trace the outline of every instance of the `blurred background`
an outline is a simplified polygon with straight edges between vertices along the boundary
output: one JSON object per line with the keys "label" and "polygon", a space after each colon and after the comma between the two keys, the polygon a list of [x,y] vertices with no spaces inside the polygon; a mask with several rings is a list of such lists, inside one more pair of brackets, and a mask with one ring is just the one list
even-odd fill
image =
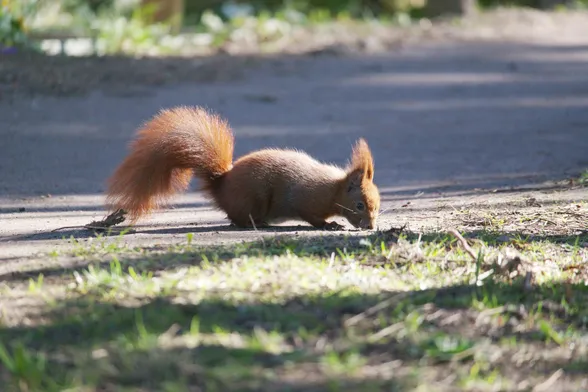
{"label": "blurred background", "polygon": [[525,183],[570,175],[587,166],[584,143],[586,127],[588,0],[246,0],[1,0],[0,31],[0,116],[3,120],[0,167],[6,167],[0,182],[0,195],[101,195],[109,175],[126,152],[126,145],[137,125],[162,107],[183,104],[206,105],[229,119],[237,135],[236,157],[264,146],[299,148],[327,161],[344,165],[351,143],[361,134],[373,143],[381,186],[434,186],[489,187]]}
{"label": "blurred background", "polygon": [[212,0],[2,0],[0,11],[0,46],[4,53],[23,48],[40,50],[50,54],[64,53],[69,55],[108,54],[124,53],[145,55],[210,53],[228,47],[231,42],[240,48],[268,46],[267,50],[286,36],[293,37],[299,29],[319,28],[334,22],[351,24],[355,21],[368,21],[374,24],[408,26],[425,23],[431,18],[447,18],[474,13],[481,9],[516,6],[541,9],[566,8],[586,8],[588,0]]}

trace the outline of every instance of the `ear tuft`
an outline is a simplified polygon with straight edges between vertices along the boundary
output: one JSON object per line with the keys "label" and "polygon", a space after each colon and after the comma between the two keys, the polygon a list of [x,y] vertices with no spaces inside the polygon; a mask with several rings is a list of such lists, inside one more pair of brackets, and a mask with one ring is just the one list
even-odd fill
{"label": "ear tuft", "polygon": [[362,138],[357,140],[357,141],[353,149],[351,157],[351,162],[349,167],[347,171],[350,173],[359,170],[363,173],[363,178],[370,181],[373,181],[374,173],[373,157],[366,141]]}

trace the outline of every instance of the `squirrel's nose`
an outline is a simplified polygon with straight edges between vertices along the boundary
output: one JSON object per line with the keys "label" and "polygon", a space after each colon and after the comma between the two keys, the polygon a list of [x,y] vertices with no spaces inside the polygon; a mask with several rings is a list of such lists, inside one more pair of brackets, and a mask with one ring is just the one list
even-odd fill
{"label": "squirrel's nose", "polygon": [[374,229],[374,225],[372,221],[368,220],[367,221],[361,220],[360,223],[361,228],[366,229],[370,229],[370,230]]}

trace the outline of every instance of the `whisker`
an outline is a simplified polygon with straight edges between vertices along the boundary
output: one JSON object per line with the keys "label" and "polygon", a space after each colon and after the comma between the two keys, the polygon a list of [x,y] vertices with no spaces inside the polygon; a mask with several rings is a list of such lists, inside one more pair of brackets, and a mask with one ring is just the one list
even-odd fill
{"label": "whisker", "polygon": [[356,214],[356,212],[340,204],[336,203],[334,203],[338,206],[354,214]]}
{"label": "whisker", "polygon": [[392,205],[389,205],[388,207],[383,210],[380,210],[379,214],[383,214],[384,213],[392,208]]}

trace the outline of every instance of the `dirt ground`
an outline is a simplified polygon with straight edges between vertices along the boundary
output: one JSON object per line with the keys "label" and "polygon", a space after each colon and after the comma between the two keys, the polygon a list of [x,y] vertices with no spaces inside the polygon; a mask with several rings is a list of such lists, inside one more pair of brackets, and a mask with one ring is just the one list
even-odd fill
{"label": "dirt ground", "polygon": [[[541,210],[541,206],[576,203],[588,198],[587,188],[571,186],[568,180],[588,168],[588,33],[588,16],[584,13],[547,14],[504,10],[457,24],[448,23],[435,27],[421,26],[410,34],[391,29],[354,41],[348,37],[322,40],[282,55],[217,56],[209,59],[43,59],[13,56],[1,59],[0,131],[0,257],[15,264],[35,261],[42,254],[71,246],[61,238],[75,236],[86,242],[88,233],[74,228],[51,232],[63,226],[82,225],[104,216],[102,191],[106,180],[123,158],[127,144],[137,126],[161,108],[177,105],[205,105],[229,119],[236,135],[236,156],[267,146],[300,148],[325,161],[344,164],[356,137],[365,136],[374,153],[376,169],[375,180],[382,192],[384,211],[379,221],[380,228],[408,223],[412,230],[441,228],[465,222],[456,218],[455,211],[474,208],[500,214],[522,206]],[[223,214],[213,210],[198,192],[179,196],[171,207],[143,221],[125,240],[136,244],[171,243],[185,239],[186,232],[195,232],[194,242],[215,243],[253,238],[261,233],[228,229]],[[550,229],[586,230],[586,221],[581,215],[572,229],[561,222]],[[288,223],[280,232],[306,232],[296,223]],[[517,228],[531,233],[534,227],[523,225]]]}

